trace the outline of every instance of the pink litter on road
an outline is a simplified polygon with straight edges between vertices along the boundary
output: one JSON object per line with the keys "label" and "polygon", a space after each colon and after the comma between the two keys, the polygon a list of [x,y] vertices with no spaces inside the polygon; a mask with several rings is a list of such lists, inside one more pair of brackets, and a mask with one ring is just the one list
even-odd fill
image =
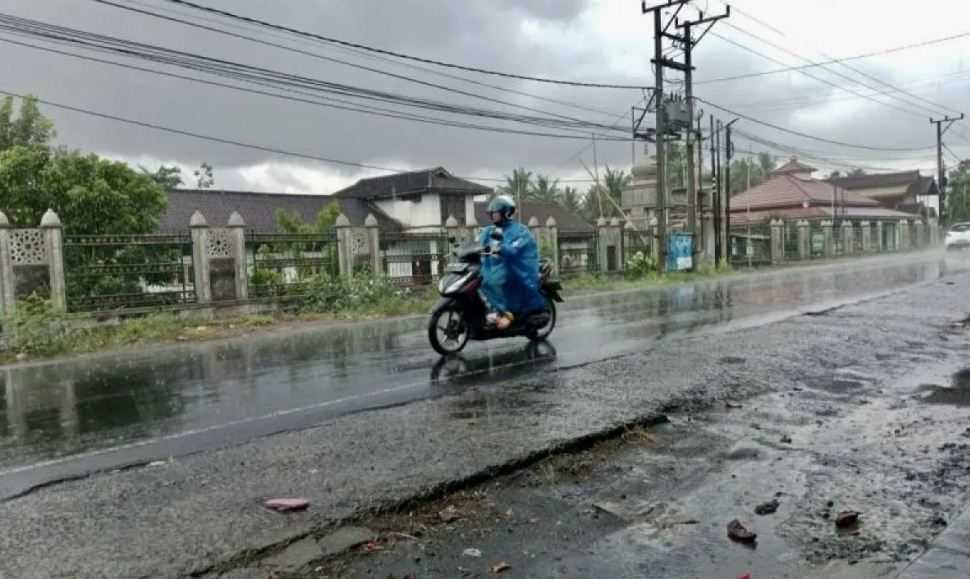
{"label": "pink litter on road", "polygon": [[277,498],[273,499],[265,500],[264,506],[269,509],[279,512],[287,512],[305,510],[309,505],[309,501],[302,498]]}

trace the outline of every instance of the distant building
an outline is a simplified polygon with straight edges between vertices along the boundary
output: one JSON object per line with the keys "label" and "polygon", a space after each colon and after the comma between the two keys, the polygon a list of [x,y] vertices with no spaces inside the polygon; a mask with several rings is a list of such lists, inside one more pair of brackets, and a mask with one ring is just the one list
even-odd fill
{"label": "distant building", "polygon": [[837,183],[814,179],[810,176],[816,169],[793,158],[771,173],[766,181],[731,198],[731,226],[766,223],[772,219],[820,221],[827,220],[850,219],[856,221],[866,221],[912,219],[912,214],[885,207],[878,201],[854,191],[841,187]]}
{"label": "distant building", "polygon": [[918,213],[929,209],[929,216],[937,216],[939,209],[939,191],[935,178],[928,176],[922,176],[919,170],[890,173],[872,174],[834,178],[829,181],[842,188],[875,200],[885,207],[909,213]]}

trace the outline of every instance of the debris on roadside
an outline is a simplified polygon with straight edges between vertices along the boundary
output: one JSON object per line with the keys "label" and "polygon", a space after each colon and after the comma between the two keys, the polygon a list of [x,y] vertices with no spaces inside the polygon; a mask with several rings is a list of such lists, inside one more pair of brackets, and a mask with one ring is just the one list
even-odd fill
{"label": "debris on roadside", "polygon": [[269,499],[264,502],[264,506],[269,509],[278,512],[283,513],[306,510],[309,505],[309,500],[302,498],[275,498],[273,499]]}
{"label": "debris on roadside", "polygon": [[441,521],[445,523],[451,523],[461,519],[462,516],[453,505],[450,505],[438,513],[438,516]]}
{"label": "debris on roadside", "polygon": [[729,538],[737,542],[750,544],[755,542],[757,538],[757,534],[751,531],[738,520],[736,518],[727,524],[727,530]]}
{"label": "debris on roadside", "polygon": [[478,558],[482,557],[482,553],[479,549],[473,548],[468,548],[463,551],[463,556],[467,557]]}
{"label": "debris on roadside", "polygon": [[499,574],[511,569],[511,565],[504,561],[494,564],[491,568],[491,572],[494,574]]}
{"label": "debris on roadside", "polygon": [[729,409],[740,409],[743,407],[741,404],[734,402],[730,401],[726,401],[725,403],[725,407]]}
{"label": "debris on roadside", "polygon": [[772,514],[776,512],[780,505],[780,503],[777,499],[773,499],[755,507],[755,513],[762,516]]}
{"label": "debris on roadside", "polygon": [[857,523],[861,513],[856,511],[843,511],[837,514],[835,521],[836,526],[840,528],[847,528]]}
{"label": "debris on roadside", "polygon": [[780,441],[783,444],[791,444],[793,443],[793,439],[788,435],[783,435]]}

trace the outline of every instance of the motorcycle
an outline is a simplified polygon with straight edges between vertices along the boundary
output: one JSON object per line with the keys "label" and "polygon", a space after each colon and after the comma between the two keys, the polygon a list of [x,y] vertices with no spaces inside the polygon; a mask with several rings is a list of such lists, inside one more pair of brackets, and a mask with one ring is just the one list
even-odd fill
{"label": "motorcycle", "polygon": [[502,331],[487,320],[488,309],[478,290],[482,284],[481,257],[490,253],[490,247],[477,244],[470,244],[459,248],[454,252],[455,260],[448,264],[437,288],[441,297],[432,310],[428,326],[429,341],[436,352],[446,357],[462,351],[470,339],[480,341],[523,336],[534,342],[546,340],[554,329],[557,321],[556,303],[564,302],[561,296],[562,285],[552,278],[552,265],[546,260],[540,261],[540,292],[545,302],[543,309],[517,316],[510,327]]}

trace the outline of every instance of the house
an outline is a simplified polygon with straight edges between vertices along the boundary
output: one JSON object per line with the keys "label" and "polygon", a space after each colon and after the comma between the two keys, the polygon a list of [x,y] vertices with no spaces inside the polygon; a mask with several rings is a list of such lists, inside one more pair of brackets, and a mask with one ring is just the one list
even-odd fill
{"label": "house", "polygon": [[490,188],[454,176],[442,167],[363,179],[331,195],[302,195],[211,190],[173,190],[169,192],[167,208],[161,219],[160,231],[185,231],[194,211],[200,210],[210,225],[224,225],[233,211],[238,211],[250,229],[262,233],[277,232],[277,210],[283,210],[297,214],[307,223],[315,221],[318,212],[332,202],[337,202],[352,226],[362,227],[368,214],[374,215],[382,231],[422,233],[439,229],[451,214],[462,224],[474,223],[474,197],[492,194]]}
{"label": "house", "polygon": [[378,209],[410,230],[420,231],[441,228],[451,215],[462,225],[473,225],[475,220],[475,198],[492,194],[492,189],[452,175],[442,167],[431,169],[362,179],[353,185],[335,193],[333,197],[340,200],[356,200],[365,202]]}
{"label": "house", "polygon": [[935,178],[928,176],[922,176],[919,171],[909,171],[841,177],[830,179],[831,182],[842,188],[875,200],[885,207],[911,213],[919,213],[923,208],[932,209],[933,215],[939,210],[939,191]]}
{"label": "house", "polygon": [[784,165],[772,172],[767,180],[750,189],[732,197],[730,209],[732,227],[754,224],[764,224],[773,219],[819,221],[842,219],[850,219],[854,221],[898,221],[902,219],[911,219],[913,215],[885,207],[878,201],[854,191],[843,188],[833,182],[812,179],[811,175],[816,169],[793,158]]}

